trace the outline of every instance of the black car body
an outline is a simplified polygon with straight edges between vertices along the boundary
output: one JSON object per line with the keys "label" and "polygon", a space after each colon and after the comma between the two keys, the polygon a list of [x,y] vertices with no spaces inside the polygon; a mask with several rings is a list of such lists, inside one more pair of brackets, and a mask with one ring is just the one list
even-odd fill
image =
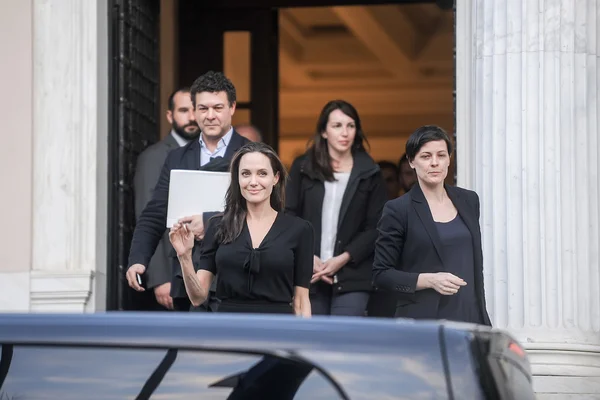
{"label": "black car body", "polygon": [[533,399],[530,368],[526,354],[515,340],[504,332],[479,326],[444,322],[361,318],[314,317],[310,319],[282,316],[115,312],[111,313],[58,315],[50,314],[0,314],[0,399],[62,399],[329,399]]}

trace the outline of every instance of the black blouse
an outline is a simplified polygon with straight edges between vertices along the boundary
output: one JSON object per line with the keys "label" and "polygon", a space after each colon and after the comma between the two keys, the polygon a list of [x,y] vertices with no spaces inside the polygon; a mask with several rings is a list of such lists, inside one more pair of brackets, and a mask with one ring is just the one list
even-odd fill
{"label": "black blouse", "polygon": [[218,275],[216,295],[221,301],[265,301],[271,303],[290,303],[294,295],[294,286],[309,288],[313,272],[314,236],[313,229],[310,223],[299,218],[279,212],[273,224],[258,248],[253,248],[249,231],[246,221],[239,237],[229,244],[219,244],[215,237],[223,217],[213,219],[208,227],[203,241],[201,254],[196,269],[203,269]]}
{"label": "black blouse", "polygon": [[463,279],[468,284],[459,289],[458,293],[448,296],[440,296],[437,318],[450,320],[483,324],[476,294],[474,253],[471,234],[463,219],[458,213],[453,220],[445,223],[435,222],[443,247],[443,262],[445,270]]}

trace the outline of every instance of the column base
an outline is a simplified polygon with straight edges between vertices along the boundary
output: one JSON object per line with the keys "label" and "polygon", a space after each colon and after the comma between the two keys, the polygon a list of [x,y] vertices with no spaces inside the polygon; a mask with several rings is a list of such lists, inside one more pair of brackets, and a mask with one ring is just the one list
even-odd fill
{"label": "column base", "polygon": [[525,343],[532,367],[534,389],[538,399],[600,399],[600,346],[589,345],[542,343]]}
{"label": "column base", "polygon": [[31,271],[30,311],[35,312],[85,312],[87,304],[92,292],[94,273],[89,271],[67,271],[63,272],[49,271]]}
{"label": "column base", "polygon": [[576,377],[534,376],[533,381],[533,385],[537,400],[596,400],[600,399],[600,377]]}

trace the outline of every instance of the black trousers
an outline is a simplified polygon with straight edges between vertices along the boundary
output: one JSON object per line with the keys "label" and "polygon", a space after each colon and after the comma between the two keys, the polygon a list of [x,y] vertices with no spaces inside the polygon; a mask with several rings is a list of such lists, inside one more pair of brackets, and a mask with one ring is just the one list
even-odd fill
{"label": "black trousers", "polygon": [[220,303],[218,312],[223,313],[242,313],[265,314],[288,314],[286,315],[294,314],[294,310],[291,304],[285,303],[272,303],[260,301],[260,302],[248,300],[241,300],[235,301],[227,300]]}
{"label": "black trousers", "polygon": [[364,291],[350,292],[341,294],[333,293],[333,289],[331,285],[323,284],[317,284],[315,292],[310,294],[311,307],[313,315],[359,316],[364,316],[369,298],[369,292]]}
{"label": "black trousers", "polygon": [[396,309],[396,305],[398,298],[398,294],[392,292],[379,290],[372,292],[367,307],[367,315],[370,317],[375,317],[394,318]]}

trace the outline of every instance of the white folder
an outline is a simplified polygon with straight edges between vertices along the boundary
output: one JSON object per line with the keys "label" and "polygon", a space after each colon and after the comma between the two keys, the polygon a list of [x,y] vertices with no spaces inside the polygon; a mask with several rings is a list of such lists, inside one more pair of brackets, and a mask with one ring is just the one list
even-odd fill
{"label": "white folder", "polygon": [[180,218],[212,211],[223,211],[225,204],[225,196],[231,180],[229,172],[220,172],[189,170],[171,170],[168,200],[167,225],[168,228],[172,227]]}

